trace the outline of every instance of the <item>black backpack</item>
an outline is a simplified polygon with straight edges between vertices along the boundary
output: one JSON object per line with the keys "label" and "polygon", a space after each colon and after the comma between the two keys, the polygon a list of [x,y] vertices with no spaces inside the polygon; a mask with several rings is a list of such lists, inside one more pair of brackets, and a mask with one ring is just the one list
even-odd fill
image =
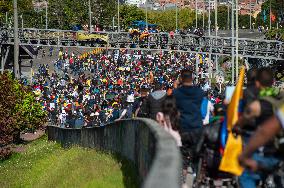
{"label": "black backpack", "polygon": [[148,112],[147,103],[147,99],[146,97],[142,99],[139,104],[138,110],[137,117],[140,117],[145,118],[149,116]]}
{"label": "black backpack", "polygon": [[[278,92],[280,93],[276,96],[272,97],[273,96],[261,97],[260,99],[268,102],[272,105],[274,114],[275,114],[280,107],[284,104],[284,92]],[[277,154],[284,157],[284,130],[282,129],[277,135],[274,139],[274,145]]]}

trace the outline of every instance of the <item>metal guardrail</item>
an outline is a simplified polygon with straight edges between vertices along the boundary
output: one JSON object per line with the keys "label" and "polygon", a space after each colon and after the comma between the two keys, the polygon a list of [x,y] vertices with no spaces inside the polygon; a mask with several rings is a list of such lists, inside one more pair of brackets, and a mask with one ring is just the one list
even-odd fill
{"label": "metal guardrail", "polygon": [[[195,35],[189,34],[185,35],[175,34],[173,38],[167,33],[153,33],[141,40],[137,37],[131,35],[127,32],[96,32],[96,34],[104,35],[108,37],[108,43],[103,43],[102,41],[90,40],[79,41],[76,37],[77,32],[69,30],[54,30],[32,29],[24,29],[19,32],[20,45],[50,46],[65,47],[75,47],[86,48],[99,47],[111,49],[119,49],[121,48],[137,50],[146,50],[155,51],[159,50],[172,51],[178,51],[192,53],[203,53],[224,56],[231,56],[232,47],[234,48],[231,37],[209,36],[200,37]],[[273,40],[262,40],[258,39],[238,38],[239,46],[239,55],[245,58],[258,58],[265,59],[284,60],[284,42]],[[4,43],[9,44],[13,44],[13,30],[7,30],[5,37],[0,37],[5,39]],[[236,42],[235,38],[232,39]]]}

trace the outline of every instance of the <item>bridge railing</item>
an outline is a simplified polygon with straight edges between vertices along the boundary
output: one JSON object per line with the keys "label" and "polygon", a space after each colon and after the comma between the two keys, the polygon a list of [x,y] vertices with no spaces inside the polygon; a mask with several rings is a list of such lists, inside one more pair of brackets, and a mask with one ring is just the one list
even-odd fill
{"label": "bridge railing", "polygon": [[[137,50],[155,51],[159,50],[168,51],[177,51],[189,53],[199,53],[206,52],[204,53],[220,56],[230,56],[237,46],[231,42],[236,41],[236,38],[227,37],[213,36],[207,36],[201,37],[189,34],[185,35],[175,34],[173,38],[167,33],[152,33],[147,37],[140,40],[138,36],[134,37],[128,32],[95,32],[100,35],[91,36],[93,37],[102,35],[107,36],[108,40],[106,41],[99,41],[95,38],[80,40],[76,37],[76,32],[72,31],[54,30],[23,29],[19,34],[20,45],[52,46],[63,47],[74,47],[87,48],[98,47],[110,49],[119,49],[121,48]],[[239,49],[238,47],[239,55],[245,58],[256,58],[265,59],[284,60],[284,45],[283,41],[240,38],[238,39]],[[13,44],[13,30],[9,31],[4,41],[8,44]]]}
{"label": "bridge railing", "polygon": [[155,121],[148,119],[134,119],[132,120],[125,120],[109,124],[103,127],[94,128],[72,129],[68,129],[51,126],[48,127],[48,139],[59,142],[64,146],[78,145],[84,147],[99,149],[116,153],[133,162],[138,171],[141,183],[141,187],[150,188],[162,187],[165,188],[176,188],[181,187],[180,175],[181,171],[181,159],[180,152],[173,138],[160,127]]}

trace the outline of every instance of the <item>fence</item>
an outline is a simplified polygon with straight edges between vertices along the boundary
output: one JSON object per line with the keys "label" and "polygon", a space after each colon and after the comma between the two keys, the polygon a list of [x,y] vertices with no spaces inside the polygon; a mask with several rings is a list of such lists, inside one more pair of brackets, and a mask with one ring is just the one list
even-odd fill
{"label": "fence", "polygon": [[140,118],[139,119],[125,120],[109,124],[103,127],[99,127],[78,129],[66,129],[53,126],[48,126],[48,139],[59,142],[65,147],[73,145],[78,145],[84,147],[94,148],[119,154],[134,163],[139,174],[140,180],[142,183],[142,187],[149,188],[156,188],[160,187],[167,188],[176,188],[181,187],[180,183],[181,163],[181,158],[179,150],[173,138],[160,127],[154,120]]}

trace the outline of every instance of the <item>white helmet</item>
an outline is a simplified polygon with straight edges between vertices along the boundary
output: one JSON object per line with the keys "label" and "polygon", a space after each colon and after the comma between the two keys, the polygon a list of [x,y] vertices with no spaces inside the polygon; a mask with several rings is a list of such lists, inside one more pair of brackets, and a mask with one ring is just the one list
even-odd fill
{"label": "white helmet", "polygon": [[128,94],[127,99],[126,101],[130,103],[133,103],[134,101],[134,95],[129,95]]}

